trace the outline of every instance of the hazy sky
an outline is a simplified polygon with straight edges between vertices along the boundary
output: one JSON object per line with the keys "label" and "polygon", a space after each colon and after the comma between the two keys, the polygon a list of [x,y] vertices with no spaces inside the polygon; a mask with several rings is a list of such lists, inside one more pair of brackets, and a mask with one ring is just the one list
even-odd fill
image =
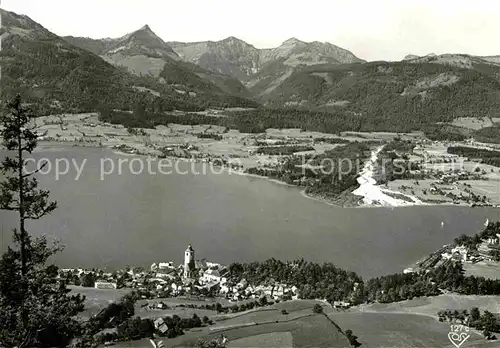
{"label": "hazy sky", "polygon": [[231,36],[238,37],[259,48],[275,47],[288,38],[295,37],[304,41],[326,41],[350,50],[359,57],[368,60],[399,60],[409,53],[420,55],[431,53],[466,53],[476,55],[500,55],[500,1],[494,0],[321,0],[255,0],[249,1],[221,0],[1,0],[2,8],[27,15],[58,35],[84,36],[93,38],[118,37],[148,24],[164,41],[193,41],[218,40]]}

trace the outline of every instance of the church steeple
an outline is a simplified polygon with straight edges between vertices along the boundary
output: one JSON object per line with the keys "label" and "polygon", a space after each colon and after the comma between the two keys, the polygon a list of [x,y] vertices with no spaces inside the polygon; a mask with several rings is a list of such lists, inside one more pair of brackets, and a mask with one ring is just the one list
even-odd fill
{"label": "church steeple", "polygon": [[194,250],[191,245],[190,243],[185,251],[184,258],[184,274],[183,274],[185,279],[188,279],[192,277],[192,271],[193,273],[195,267]]}

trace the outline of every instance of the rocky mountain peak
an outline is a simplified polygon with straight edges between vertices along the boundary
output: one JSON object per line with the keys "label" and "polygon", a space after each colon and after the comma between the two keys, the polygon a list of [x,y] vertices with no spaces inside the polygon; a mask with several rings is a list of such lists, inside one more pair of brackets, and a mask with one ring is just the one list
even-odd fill
{"label": "rocky mountain peak", "polygon": [[402,59],[405,60],[410,60],[419,58],[419,56],[413,54],[409,54],[407,55]]}
{"label": "rocky mountain peak", "polygon": [[284,45],[294,45],[303,43],[305,42],[301,41],[294,37],[293,37],[291,38],[290,38],[286,40],[282,43],[282,47]]}
{"label": "rocky mountain peak", "polygon": [[125,35],[124,39],[133,39],[145,41],[156,41],[165,45],[167,44],[157,35],[152,31],[150,27],[147,24],[135,31],[126,35]]}
{"label": "rocky mountain peak", "polygon": [[158,57],[170,59],[180,59],[170,46],[151,30],[151,28],[147,24],[139,29],[120,38],[109,41],[107,41],[106,49],[101,54],[105,55],[114,54],[119,54],[131,56],[138,55],[144,55],[152,57]]}
{"label": "rocky mountain peak", "polygon": [[230,36],[226,38],[221,41],[230,42],[240,42],[243,40],[240,40],[237,38],[233,36]]}
{"label": "rocky mountain peak", "polygon": [[148,24],[145,25],[138,30],[139,31],[148,31],[152,32],[152,31]]}

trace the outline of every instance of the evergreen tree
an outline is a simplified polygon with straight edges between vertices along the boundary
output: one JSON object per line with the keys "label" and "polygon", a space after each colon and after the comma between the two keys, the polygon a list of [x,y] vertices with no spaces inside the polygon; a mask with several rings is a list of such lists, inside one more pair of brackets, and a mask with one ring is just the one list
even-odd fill
{"label": "evergreen tree", "polygon": [[361,346],[362,344],[358,341],[358,337],[357,336],[353,334],[352,330],[346,330],[345,334],[349,341],[352,347],[356,347],[356,348]]}
{"label": "evergreen tree", "polygon": [[49,246],[46,237],[33,238],[26,230],[26,221],[39,219],[56,209],[56,202],[49,202],[49,192],[38,188],[38,182],[33,176],[37,171],[29,173],[25,171],[25,155],[32,152],[37,147],[37,135],[30,127],[30,122],[33,116],[28,108],[21,103],[21,99],[19,95],[7,104],[8,112],[0,116],[0,120],[3,127],[0,132],[5,147],[14,154],[14,157],[7,157],[0,163],[0,170],[6,177],[0,184],[0,209],[16,212],[19,218],[19,227],[13,230],[13,243],[0,259],[0,347],[34,347],[38,346],[63,347],[68,345],[71,339],[79,333],[79,325],[74,316],[83,309],[83,297],[79,295],[70,295],[64,281],[58,278],[58,270],[56,266],[47,264],[49,257],[62,249],[59,245]]}

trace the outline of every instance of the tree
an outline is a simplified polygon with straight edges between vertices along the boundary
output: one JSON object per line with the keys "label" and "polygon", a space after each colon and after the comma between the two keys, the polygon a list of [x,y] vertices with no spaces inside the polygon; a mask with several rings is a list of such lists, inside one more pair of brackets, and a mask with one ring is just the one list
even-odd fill
{"label": "tree", "polygon": [[206,340],[200,339],[198,340],[195,346],[197,348],[224,348],[226,347],[227,339],[222,333],[219,338],[215,338],[209,341],[204,341]]}
{"label": "tree", "polygon": [[7,157],[0,163],[0,170],[6,177],[0,184],[0,209],[17,212],[19,219],[19,227],[13,230],[13,243],[2,256],[0,260],[0,329],[0,342],[1,346],[22,348],[38,344],[62,347],[67,346],[72,338],[80,332],[80,325],[73,317],[84,308],[82,295],[70,295],[64,280],[59,280],[57,266],[47,265],[48,258],[62,249],[60,245],[49,246],[46,237],[33,238],[26,230],[26,221],[39,219],[56,209],[56,202],[49,202],[49,192],[38,188],[38,182],[33,176],[39,169],[29,173],[25,169],[25,155],[32,152],[37,147],[37,135],[30,127],[30,122],[33,117],[29,108],[22,104],[19,95],[7,104],[7,112],[0,117],[3,128],[0,132],[5,147],[14,153],[14,157]]}
{"label": "tree", "polygon": [[194,313],[192,317],[192,323],[193,327],[201,327],[202,325],[202,321],[196,313]]}
{"label": "tree", "polygon": [[493,249],[492,251],[491,249],[489,253],[490,255],[493,259],[493,260],[497,262],[500,261],[500,250],[496,249]]}
{"label": "tree", "polygon": [[268,303],[267,298],[268,297],[264,296],[260,298],[259,301],[260,305],[262,306],[266,306]]}
{"label": "tree", "polygon": [[478,308],[479,307],[473,307],[470,311],[470,318],[472,322],[475,322],[480,319],[480,312]]}
{"label": "tree", "polygon": [[354,335],[353,334],[352,330],[347,330],[346,329],[345,334],[349,341],[352,347],[357,347],[355,348],[362,346],[360,345],[362,344],[357,341],[358,337]]}
{"label": "tree", "polygon": [[323,313],[323,307],[319,304],[315,304],[313,308],[313,312],[319,314]]}
{"label": "tree", "polygon": [[84,287],[94,287],[95,285],[96,277],[94,273],[90,272],[85,274],[84,274],[81,281],[81,285]]}
{"label": "tree", "polygon": [[491,333],[488,329],[484,329],[482,333],[484,337],[488,340],[492,339],[491,338]]}

